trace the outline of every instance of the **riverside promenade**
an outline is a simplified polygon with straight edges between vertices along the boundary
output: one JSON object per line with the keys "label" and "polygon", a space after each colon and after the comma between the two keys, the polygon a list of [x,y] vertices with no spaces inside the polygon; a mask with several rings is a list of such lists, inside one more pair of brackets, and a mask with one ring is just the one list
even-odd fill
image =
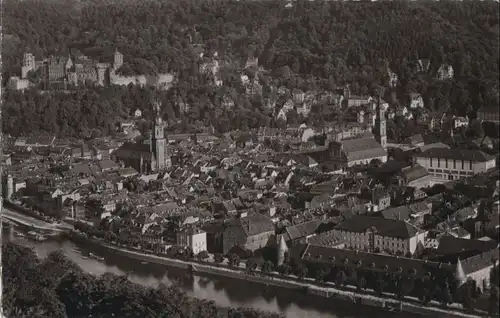
{"label": "riverside promenade", "polygon": [[225,264],[215,264],[212,257],[207,261],[184,260],[167,257],[106,243],[100,240],[89,238],[79,232],[70,232],[69,238],[78,244],[87,243],[105,248],[121,255],[134,259],[151,263],[184,269],[199,274],[206,274],[219,276],[284,288],[305,291],[311,295],[326,298],[333,298],[350,302],[359,305],[369,306],[394,311],[431,316],[450,317],[481,317],[481,315],[468,314],[461,311],[461,305],[453,304],[446,308],[441,307],[439,303],[433,301],[428,307],[419,304],[417,299],[407,299],[400,301],[393,298],[389,295],[382,297],[366,292],[358,292],[353,288],[339,289],[330,284],[319,285],[312,279],[307,278],[302,281],[293,275],[283,275],[276,272],[264,273],[259,270],[249,273],[243,264],[236,268],[232,268]]}
{"label": "riverside promenade", "polygon": [[35,218],[30,216],[25,215],[20,212],[13,211],[12,209],[7,208],[4,206],[1,214],[2,218],[11,222],[29,227],[40,230],[58,232],[66,232],[72,229],[70,225],[63,223],[59,224],[53,223],[49,223]]}

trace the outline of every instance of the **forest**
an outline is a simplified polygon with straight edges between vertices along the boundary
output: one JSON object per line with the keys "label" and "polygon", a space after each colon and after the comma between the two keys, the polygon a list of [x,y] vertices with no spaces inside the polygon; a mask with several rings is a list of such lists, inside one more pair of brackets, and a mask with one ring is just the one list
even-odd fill
{"label": "forest", "polygon": [[132,317],[157,318],[161,317],[194,318],[279,318],[281,315],[240,308],[236,309],[219,307],[210,301],[190,298],[175,286],[160,286],[156,289],[148,288],[132,283],[125,277],[107,273],[99,277],[86,273],[76,264],[69,259],[60,251],[53,252],[44,259],[39,259],[32,249],[17,244],[4,242],[2,247],[3,283],[3,312],[6,317],[38,317],[42,318],[85,317]]}
{"label": "forest", "polygon": [[[332,90],[349,83],[354,94],[372,93],[376,89],[386,86],[385,95],[395,92],[398,98],[390,103],[403,103],[408,93],[417,92],[423,96],[427,108],[444,109],[447,105],[459,116],[473,116],[480,106],[499,104],[498,3],[489,1],[416,1],[348,2],[296,1],[292,8],[286,8],[284,1],[130,1],[126,3],[93,1],[83,3],[72,0],[39,1],[29,0],[21,2],[9,0],[5,3],[3,61],[3,80],[19,74],[23,55],[27,51],[34,53],[39,60],[50,55],[64,55],[74,48],[99,61],[110,61],[115,48],[124,55],[124,66],[119,70],[123,74],[145,74],[172,72],[179,77],[163,103],[165,117],[174,122],[183,121],[186,125],[211,124],[224,130],[249,128],[274,124],[270,113],[262,107],[262,98],[246,98],[236,80],[240,68],[249,57],[258,57],[260,65],[266,69],[261,81],[291,88]],[[46,111],[44,106],[33,106],[31,101],[11,96],[6,107],[11,118],[4,119],[4,132],[19,135],[43,131],[60,134],[78,135],[80,128],[109,130],[108,121],[98,117],[103,114],[115,118],[145,104],[136,100],[95,112],[82,112],[80,124],[64,122],[68,119],[57,114],[68,112],[70,101],[77,110],[87,107],[77,99],[54,94],[47,97],[52,108]],[[199,72],[199,47],[210,57],[215,51],[226,66],[224,88],[212,87],[207,77]],[[455,76],[451,80],[439,81],[430,76],[423,76],[414,70],[417,59],[430,59],[432,74],[442,64],[452,64]],[[228,111],[222,109],[218,98],[224,89],[237,97],[235,109]],[[121,100],[102,91],[88,94],[96,96],[99,105]],[[387,67],[399,75],[400,85],[395,88],[388,88]],[[175,108],[179,98],[191,105],[189,113],[181,115]],[[35,111],[43,111],[43,120],[30,116]],[[322,119],[322,110],[319,106],[313,115]],[[127,87],[119,95],[126,96]]]}

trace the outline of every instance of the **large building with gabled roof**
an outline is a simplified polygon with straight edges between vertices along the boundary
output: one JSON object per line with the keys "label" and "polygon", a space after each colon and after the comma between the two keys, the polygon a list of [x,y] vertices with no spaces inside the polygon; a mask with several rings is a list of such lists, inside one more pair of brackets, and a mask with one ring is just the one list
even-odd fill
{"label": "large building with gabled roof", "polygon": [[409,253],[414,254],[419,245],[424,245],[425,241],[426,232],[405,221],[396,219],[389,219],[360,215],[356,215],[338,224],[332,231],[334,235],[348,247],[355,249],[369,251],[386,251],[394,254],[398,253],[404,255]]}
{"label": "large building with gabled roof", "polygon": [[222,245],[223,254],[227,254],[232,248],[237,247],[246,250],[255,251],[263,248],[270,244],[270,239],[275,235],[275,229],[271,219],[264,215],[259,213],[254,213],[241,217],[232,219],[224,223],[224,231],[222,236],[223,240]]}
{"label": "large building with gabled roof", "polygon": [[496,167],[496,158],[479,150],[461,149],[432,148],[420,153],[413,155],[413,161],[426,169],[434,178],[435,183],[445,182],[470,177],[476,174],[482,173]]}
{"label": "large building with gabled roof", "polygon": [[[473,283],[476,287],[484,291],[490,284],[490,272],[493,266],[498,266],[498,248],[494,245],[485,246],[479,240],[468,240],[451,237],[445,242],[440,242],[444,250],[450,249],[451,253],[447,253],[431,259],[424,259],[410,258],[379,253],[374,253],[336,247],[308,244],[297,245],[291,248],[290,255],[295,262],[300,262],[307,266],[313,264],[313,268],[326,267],[348,271],[380,273],[388,273],[395,276],[417,279],[428,278],[434,279],[440,277],[439,282],[457,283],[457,287],[469,281]],[[457,249],[462,251],[455,254]]]}
{"label": "large building with gabled roof", "polygon": [[368,164],[375,159],[383,162],[387,162],[387,154],[383,147],[373,138],[365,137],[367,138],[361,138],[338,141],[332,141],[329,145],[329,149],[330,159],[333,163],[334,170],[339,170],[358,165]]}

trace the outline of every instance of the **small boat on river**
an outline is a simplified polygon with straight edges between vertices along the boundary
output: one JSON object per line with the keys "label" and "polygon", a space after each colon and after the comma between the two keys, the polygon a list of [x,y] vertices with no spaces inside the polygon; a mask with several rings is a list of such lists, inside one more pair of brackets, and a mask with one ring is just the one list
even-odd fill
{"label": "small boat on river", "polygon": [[101,257],[92,253],[89,253],[89,257],[99,261],[104,261],[104,257]]}
{"label": "small boat on river", "polygon": [[43,242],[43,241],[47,240],[47,237],[34,231],[31,231],[27,233],[26,237],[33,239],[39,242]]}

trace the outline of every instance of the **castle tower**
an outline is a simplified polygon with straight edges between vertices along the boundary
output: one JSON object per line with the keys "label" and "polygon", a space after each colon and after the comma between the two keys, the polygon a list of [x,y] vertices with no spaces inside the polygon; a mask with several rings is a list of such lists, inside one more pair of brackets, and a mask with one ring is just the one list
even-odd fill
{"label": "castle tower", "polygon": [[120,68],[123,64],[123,56],[120,52],[116,51],[114,53],[114,61],[113,66],[114,70],[116,70]]}
{"label": "castle tower", "polygon": [[381,145],[385,150],[387,146],[386,125],[385,111],[381,106],[381,99],[379,96],[376,109],[377,113],[377,117],[375,121],[375,130],[374,132],[375,138]]}
{"label": "castle tower", "polygon": [[278,250],[277,265],[282,265],[285,259],[285,254],[288,250],[288,248],[287,246],[283,235],[280,235],[279,238],[278,246]]}
{"label": "castle tower", "polygon": [[151,171],[161,171],[171,166],[171,161],[167,148],[166,139],[164,135],[164,126],[161,118],[160,111],[160,104],[157,100],[152,104],[155,116],[153,127],[153,130],[151,136],[151,157],[155,159],[151,161]]}
{"label": "castle tower", "polygon": [[99,86],[104,86],[107,84],[106,81],[106,68],[102,67],[103,66],[98,65],[96,69],[97,71],[97,82]]}
{"label": "castle tower", "polygon": [[36,68],[35,67],[35,58],[33,54],[31,53],[25,53],[23,57],[23,66],[29,67],[32,69]]}
{"label": "castle tower", "polygon": [[455,278],[457,282],[458,286],[456,287],[460,287],[462,285],[466,282],[466,278],[461,262],[459,258],[458,258],[455,271]]}
{"label": "castle tower", "polygon": [[36,63],[35,61],[35,57],[30,53],[25,53],[23,57],[23,61],[21,71],[21,76],[23,79],[27,77],[29,71],[34,71],[36,67],[35,65]]}

